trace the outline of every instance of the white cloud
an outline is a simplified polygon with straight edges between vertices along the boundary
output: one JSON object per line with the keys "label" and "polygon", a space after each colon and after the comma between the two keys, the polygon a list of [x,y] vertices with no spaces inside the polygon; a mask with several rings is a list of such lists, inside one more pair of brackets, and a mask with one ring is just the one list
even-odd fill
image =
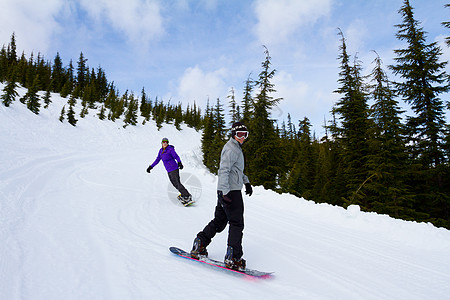
{"label": "white cloud", "polygon": [[17,49],[24,50],[29,55],[31,51],[46,51],[50,45],[51,38],[54,32],[60,29],[55,17],[63,6],[63,2],[59,0],[36,1],[32,0],[0,0],[0,34],[1,44],[8,44],[13,31],[16,35]]}
{"label": "white cloud", "polygon": [[330,73],[327,68],[321,70],[321,68],[315,68],[315,71],[311,70],[308,77],[302,78],[298,78],[299,74],[282,71],[278,72],[273,78],[273,82],[277,91],[273,96],[284,98],[277,107],[272,110],[271,116],[278,120],[279,125],[283,120],[287,121],[287,115],[290,114],[294,124],[298,125],[298,121],[306,117],[309,119],[312,125],[312,130],[321,136],[324,132],[322,126],[324,122],[324,118],[330,120],[330,111],[333,105],[338,100],[338,95],[333,93],[334,87],[327,84],[330,82],[336,82],[334,78],[335,74]]}
{"label": "white cloud", "polygon": [[349,54],[352,55],[364,49],[365,44],[364,40],[368,37],[367,27],[363,20],[357,19],[352,21],[352,22],[344,33]]}
{"label": "white cloud", "polygon": [[217,9],[219,2],[218,0],[194,0],[196,1],[188,0],[178,0],[174,2],[176,3],[171,3],[176,9],[187,13],[191,13],[191,9],[193,11],[198,11],[199,9],[203,9],[209,13],[215,13]]}
{"label": "white cloud", "polygon": [[[446,61],[450,62],[450,49],[449,44],[448,46],[445,39],[448,38],[446,37],[448,36],[440,35],[435,38],[435,42],[437,42],[438,46],[441,48],[442,52],[441,61]],[[448,64],[447,67],[449,67]]]}
{"label": "white cloud", "polygon": [[133,43],[139,43],[144,47],[148,47],[149,43],[152,39],[156,38],[164,33],[163,20],[160,11],[159,3],[154,0],[122,0],[118,1],[102,0],[81,0],[80,5],[95,21],[100,23],[104,22],[111,25],[114,29],[124,34],[129,41]]}
{"label": "white cloud", "polygon": [[218,4],[218,0],[204,0],[200,1],[207,11],[212,12],[214,12],[217,8]]}
{"label": "white cloud", "polygon": [[279,0],[275,1],[271,0],[258,0],[255,4],[255,11],[258,21],[255,28],[255,32],[260,42],[265,44],[270,43],[277,43],[286,41],[294,32],[303,25],[314,22],[319,18],[328,14],[331,8],[331,0]]}
{"label": "white cloud", "polygon": [[277,92],[272,96],[275,98],[284,98],[280,103],[279,107],[273,109],[272,113],[272,117],[279,119],[286,119],[288,113],[292,113],[292,111],[297,111],[301,110],[305,103],[305,98],[308,93],[309,89],[307,84],[303,82],[295,80],[292,76],[292,74],[282,71],[281,71],[274,76],[273,81],[275,88]]}
{"label": "white cloud", "polygon": [[186,69],[179,82],[178,91],[178,99],[184,103],[193,103],[194,100],[198,105],[199,103],[204,107],[206,107],[206,102],[209,97],[211,104],[215,103],[216,99],[220,97],[222,103],[226,103],[224,98],[227,93],[227,87],[224,79],[227,73],[226,69],[222,68],[211,72],[204,72],[197,64],[195,67]]}
{"label": "white cloud", "polygon": [[[45,52],[52,44],[52,38],[60,32],[70,30],[73,37],[84,36],[83,30],[87,30],[86,26],[98,26],[87,31],[105,32],[104,28],[110,28],[124,35],[127,41],[145,50],[149,47],[149,42],[164,33],[163,19],[160,13],[159,1],[153,0],[117,0],[113,1],[105,0],[45,0],[41,1],[29,0],[0,0],[0,38],[4,44],[9,43],[12,32],[16,33],[19,48],[29,52],[34,49]],[[77,16],[82,15],[83,12],[77,11],[81,8],[87,13],[88,19],[75,20]],[[83,23],[76,26],[77,22]]]}

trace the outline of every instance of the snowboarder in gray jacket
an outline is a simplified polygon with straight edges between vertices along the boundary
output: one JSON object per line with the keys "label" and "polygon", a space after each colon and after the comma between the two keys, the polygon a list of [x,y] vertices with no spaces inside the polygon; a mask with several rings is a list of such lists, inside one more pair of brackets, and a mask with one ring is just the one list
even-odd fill
{"label": "snowboarder in gray jacket", "polygon": [[198,235],[194,240],[191,257],[198,259],[201,256],[207,256],[207,252],[206,248],[216,234],[223,231],[228,223],[229,224],[228,241],[228,246],[224,262],[227,268],[238,270],[245,269],[245,261],[243,258],[242,241],[244,225],[244,207],[241,189],[245,184],[247,195],[252,196],[252,187],[247,177],[244,173],[244,156],[241,147],[249,133],[247,128],[242,122],[235,122],[232,127],[230,140],[224,146],[221,153],[220,165],[218,173],[218,183],[217,190],[218,200],[215,210],[214,217]]}

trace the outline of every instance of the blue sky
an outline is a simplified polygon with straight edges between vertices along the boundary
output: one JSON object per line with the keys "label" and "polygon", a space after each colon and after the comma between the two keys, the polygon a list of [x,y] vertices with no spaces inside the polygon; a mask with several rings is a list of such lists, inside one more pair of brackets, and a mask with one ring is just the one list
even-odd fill
{"label": "blue sky", "polygon": [[[75,65],[82,51],[90,68],[101,66],[122,94],[128,88],[138,96],[143,86],[152,99],[156,97],[172,103],[196,103],[204,108],[208,97],[213,104],[218,97],[227,106],[226,98],[233,87],[237,99],[241,99],[244,82],[250,74],[255,80],[261,70],[261,63],[265,60],[263,45],[267,46],[272,58],[272,66],[277,72],[273,82],[277,91],[276,96],[284,99],[271,114],[281,123],[289,112],[295,123],[308,116],[317,135],[322,136],[324,119],[330,119],[330,111],[340,96],[332,92],[337,89],[339,44],[338,27],[346,37],[349,54],[358,56],[366,73],[370,72],[375,54],[371,51],[375,49],[386,65],[391,64],[394,50],[405,46],[395,38],[396,29],[394,25],[402,22],[398,11],[404,0],[252,0],[181,0],[177,1],[149,0],[0,0],[0,45],[9,43],[12,32],[16,34],[18,50],[29,56],[31,52],[43,54],[46,59],[52,61],[58,51],[66,66],[71,58]],[[450,49],[442,42],[450,33],[440,22],[450,21],[450,9],[443,7],[449,0],[409,0],[415,10],[415,16],[428,35],[427,42],[439,42],[443,52],[442,61],[450,61]],[[449,101],[447,93],[441,99]]]}

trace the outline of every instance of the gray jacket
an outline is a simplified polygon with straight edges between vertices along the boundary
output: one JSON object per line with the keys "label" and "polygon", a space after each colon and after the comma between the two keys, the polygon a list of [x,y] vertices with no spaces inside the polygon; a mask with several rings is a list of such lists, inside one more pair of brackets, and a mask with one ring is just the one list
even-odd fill
{"label": "gray jacket", "polygon": [[222,191],[224,195],[228,194],[231,190],[241,190],[244,184],[249,182],[248,177],[243,173],[244,169],[244,156],[241,147],[238,142],[234,138],[230,138],[230,139],[224,146],[221,153],[220,166],[218,172],[218,185],[217,190]]}

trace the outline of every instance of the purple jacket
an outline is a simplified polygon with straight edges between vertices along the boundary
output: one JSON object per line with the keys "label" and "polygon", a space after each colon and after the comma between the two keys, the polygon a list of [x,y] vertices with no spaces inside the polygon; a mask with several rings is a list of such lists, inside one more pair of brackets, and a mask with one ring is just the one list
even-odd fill
{"label": "purple jacket", "polygon": [[162,160],[167,172],[170,172],[175,170],[178,169],[178,164],[181,160],[180,158],[175,151],[174,146],[170,145],[168,145],[165,149],[161,148],[159,151],[158,155],[154,162],[151,165],[152,168],[158,164],[160,160]]}

